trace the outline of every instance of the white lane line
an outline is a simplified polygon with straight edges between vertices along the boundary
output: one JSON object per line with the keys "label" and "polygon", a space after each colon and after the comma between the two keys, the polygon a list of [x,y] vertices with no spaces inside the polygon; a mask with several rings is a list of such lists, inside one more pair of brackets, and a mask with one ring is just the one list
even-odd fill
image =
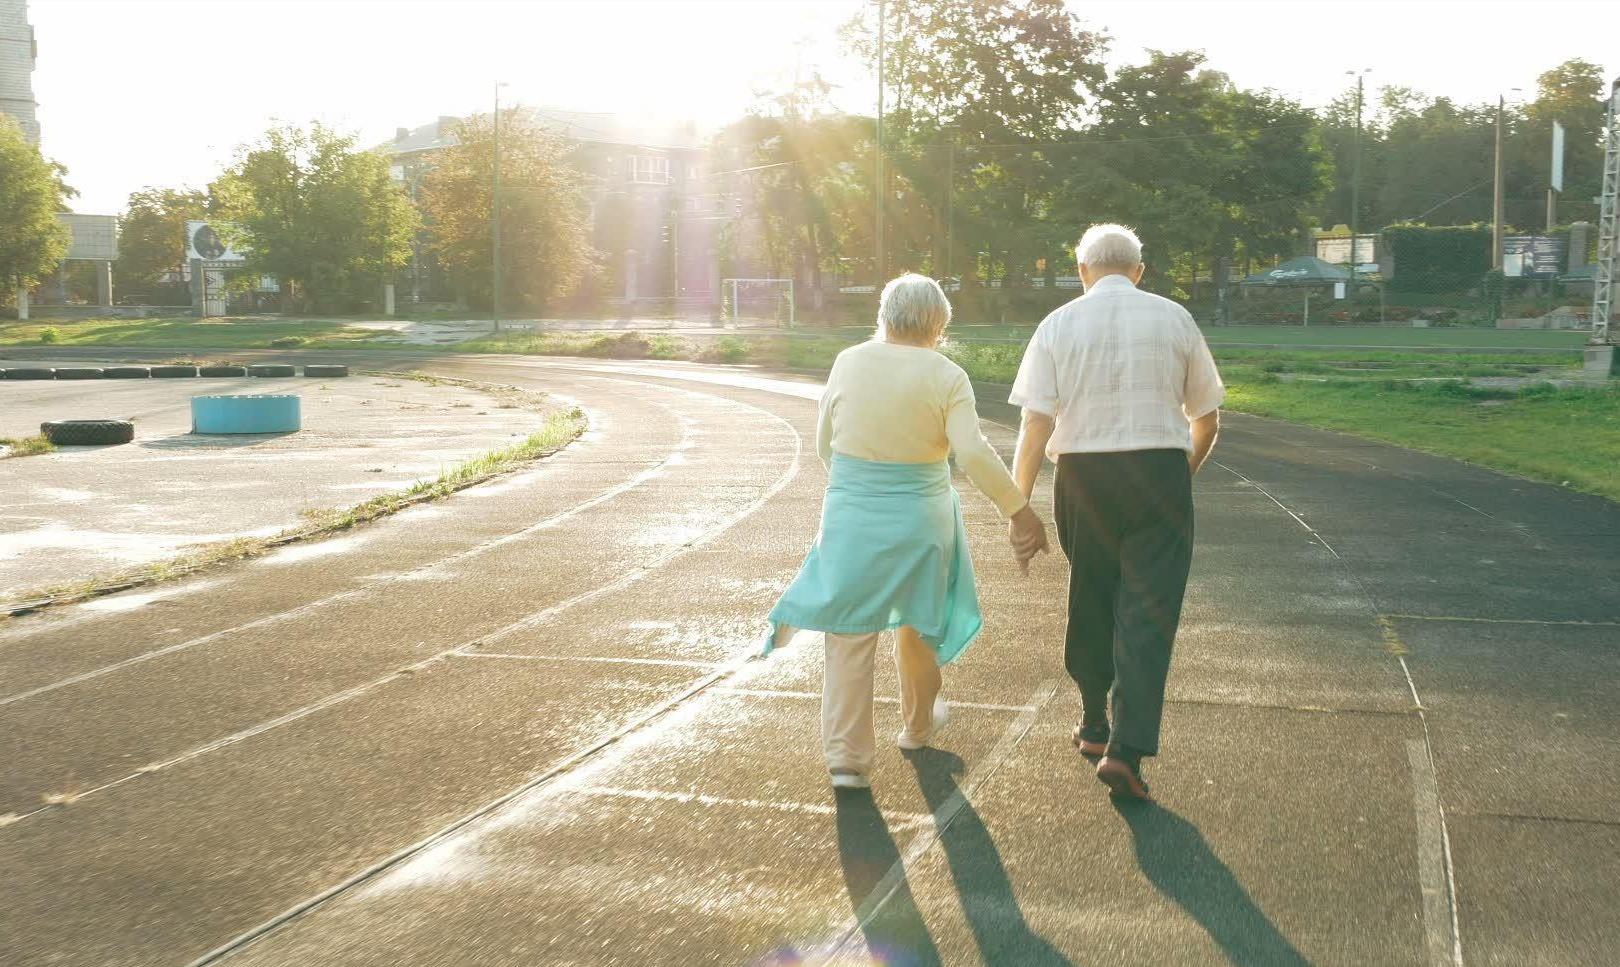
{"label": "white lane line", "polygon": [[[308,614],[332,604],[360,597],[395,583],[416,579],[435,570],[460,563],[504,545],[556,526],[585,511],[641,486],[662,474],[672,457],[690,447],[692,440],[692,427],[681,420],[682,441],[661,461],[591,499],[521,529],[451,555],[363,586],[314,600],[289,610],[265,616],[250,622],[216,631],[31,689],[0,698],[1,707],[94,679],[141,663],[200,646],[231,635],[268,626]],[[654,401],[647,401],[658,407],[674,412],[670,405]]]}
{"label": "white lane line", "polygon": [[861,943],[861,933],[905,882],[907,873],[940,839],[952,821],[959,815],[971,796],[1001,767],[1031,728],[1040,710],[1052,697],[1058,686],[1057,679],[1048,679],[1034,691],[1025,710],[1005,729],[997,743],[982,761],[971,770],[955,791],[933,814],[933,827],[919,833],[846,923],[837,932],[816,963],[830,965],[842,963],[841,957],[859,955],[852,947]]}
{"label": "white lane line", "polygon": [[[715,693],[749,697],[802,699],[809,700],[820,700],[823,696],[818,692],[732,687],[721,687],[714,689]],[[953,710],[958,708],[1008,712],[1027,712],[1033,710],[1033,706],[947,700],[949,705]],[[899,699],[892,696],[875,696],[873,701],[884,704],[899,704]]]}
{"label": "white lane line", "polygon": [[[567,791],[563,794],[608,798],[625,798],[633,800],[759,809],[811,815],[836,815],[837,807],[823,803],[813,803],[722,797],[688,791],[629,789],[611,787],[586,786]],[[909,813],[898,813],[893,815],[900,823],[909,826],[933,819],[929,814]]]}
{"label": "white lane line", "polygon": [[1429,967],[1458,967],[1462,962],[1456,927],[1456,907],[1447,856],[1449,852],[1435,770],[1424,739],[1410,739],[1407,744],[1412,775],[1417,837],[1417,853],[1427,955]]}
{"label": "white lane line", "polygon": [[320,893],[303,901],[190,962],[186,967],[206,967],[223,959],[353,888],[415,857],[452,837],[462,830],[543,786],[605,749],[615,744],[705,691],[716,682],[736,673],[742,666],[756,657],[753,650],[707,676],[675,696],[657,704],[627,724],[568,756],[509,792],[465,815],[420,841],[404,848]]}
{"label": "white lane line", "polygon": [[463,651],[454,653],[453,657],[552,661],[684,667],[707,669],[721,666],[723,662],[669,659],[654,659],[619,657],[581,656],[548,654],[497,653],[476,651]]}
{"label": "white lane line", "polygon": [[[330,695],[314,703],[215,740],[168,759],[153,763],[115,780],[74,795],[71,803],[111,789],[137,778],[155,773],[249,739],[363,695],[399,679],[425,670],[452,657],[463,657],[483,643],[543,624],[569,609],[631,586],[674,559],[716,540],[737,524],[756,512],[798,476],[803,450],[802,437],[791,423],[773,413],[744,403],[735,404],[768,415],[786,427],[794,440],[794,455],[788,469],[772,486],[730,519],[621,578],[533,613],[489,634],[438,653],[373,680]],[[10,819],[8,826],[56,807],[49,805]],[[735,660],[721,669],[740,667]],[[711,675],[702,680],[709,684],[718,679]]]}
{"label": "white lane line", "polygon": [[1387,618],[1415,621],[1475,623],[1511,625],[1564,626],[1573,627],[1620,627],[1620,622],[1610,621],[1556,620],[1497,618],[1466,616],[1442,615],[1389,614]]}

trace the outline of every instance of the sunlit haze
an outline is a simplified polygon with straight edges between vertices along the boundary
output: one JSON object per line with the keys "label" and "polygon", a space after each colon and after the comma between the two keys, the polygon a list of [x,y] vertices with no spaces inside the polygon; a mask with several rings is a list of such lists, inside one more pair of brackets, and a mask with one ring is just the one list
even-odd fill
{"label": "sunlit haze", "polygon": [[[566,109],[658,115],[716,126],[750,108],[760,90],[779,89],[798,72],[820,71],[833,85],[836,105],[869,112],[874,98],[870,74],[841,50],[836,29],[860,9],[861,0],[737,0],[733,2],[441,2],[204,0],[34,0],[29,6],[41,52],[34,80],[46,154],[68,166],[80,211],[117,213],[130,191],[149,185],[202,185],[273,120],[321,120],[359,133],[366,144],[384,141],[397,128],[487,109],[496,80],[513,101]],[[1480,3],[1164,2],[1071,3],[1089,25],[1110,31],[1113,64],[1140,60],[1145,49],[1206,49],[1212,64],[1246,86],[1270,87],[1317,105],[1343,89],[1349,68],[1373,68],[1369,80],[1480,102],[1515,87],[1532,90],[1537,72],[1574,56],[1620,69],[1612,44],[1620,32],[1620,4],[1599,2]]]}

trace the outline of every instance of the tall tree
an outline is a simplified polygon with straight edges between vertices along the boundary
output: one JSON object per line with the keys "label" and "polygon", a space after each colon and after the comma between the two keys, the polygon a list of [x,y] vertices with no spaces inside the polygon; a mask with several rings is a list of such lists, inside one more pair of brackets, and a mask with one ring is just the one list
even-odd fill
{"label": "tall tree", "polygon": [[[1087,30],[1061,0],[891,0],[886,5],[886,159],[897,176],[884,198],[898,254],[916,268],[934,264],[937,273],[972,266],[976,252],[1013,269],[1014,282],[1039,256],[1050,255],[1050,240],[1017,228],[1040,216],[1041,203],[1058,171],[1033,145],[1063,138],[1081,125],[1084,110],[1104,78],[1105,34]],[[878,25],[870,7],[845,28],[846,43],[875,67]],[[947,222],[957,264],[943,265]]]}
{"label": "tall tree", "polygon": [[55,269],[67,254],[70,234],[57,217],[73,192],[63,182],[63,170],[45,159],[10,117],[0,114],[0,288],[8,290],[17,285],[31,285]]}
{"label": "tall tree", "polygon": [[259,143],[242,148],[240,160],[211,187],[221,215],[235,224],[246,250],[248,274],[271,274],[292,289],[294,302],[307,308],[338,309],[371,295],[392,271],[408,263],[419,218],[402,188],[391,178],[387,158],[376,152],[355,151],[355,138],[317,124],[306,130],[291,126],[273,127]]}
{"label": "tall tree", "polygon": [[209,199],[205,192],[190,189],[148,188],[131,194],[119,226],[119,258],[115,266],[121,288],[145,289],[156,285],[163,274],[179,269],[185,261],[187,222],[205,217]]}
{"label": "tall tree", "polygon": [[1602,142],[1606,93],[1603,69],[1598,65],[1578,58],[1566,61],[1538,76],[1537,98],[1526,107],[1525,134],[1529,142],[1526,161],[1532,178],[1539,176],[1541,186],[1549,184],[1552,123],[1556,121],[1565,128],[1565,173],[1563,194],[1560,200],[1561,220],[1593,219],[1597,213],[1590,200],[1601,191]]}
{"label": "tall tree", "polygon": [[[581,175],[568,163],[569,145],[527,108],[502,109],[500,131],[502,267],[502,306],[541,312],[548,303],[572,290],[595,260]],[[494,129],[490,115],[466,119],[458,129],[458,144],[440,153],[422,185],[421,203],[429,229],[431,246],[461,296],[479,307],[491,305],[492,275],[491,217],[493,204]]]}

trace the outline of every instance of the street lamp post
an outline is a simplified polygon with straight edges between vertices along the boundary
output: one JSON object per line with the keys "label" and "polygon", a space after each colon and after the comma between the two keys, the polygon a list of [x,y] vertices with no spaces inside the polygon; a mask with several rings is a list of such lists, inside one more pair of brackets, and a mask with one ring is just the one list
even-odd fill
{"label": "street lamp post", "polygon": [[883,135],[886,44],[886,0],[878,0],[878,61],[877,74],[878,82],[876,123],[875,258],[876,277],[875,284],[880,287],[884,284],[885,273],[884,228],[884,211],[886,203],[886,188],[884,178],[884,139]]}
{"label": "street lamp post", "polygon": [[500,89],[507,85],[503,82],[496,82],[494,93],[492,181],[492,214],[492,309],[493,329],[499,331],[501,322],[501,280],[500,185]]}

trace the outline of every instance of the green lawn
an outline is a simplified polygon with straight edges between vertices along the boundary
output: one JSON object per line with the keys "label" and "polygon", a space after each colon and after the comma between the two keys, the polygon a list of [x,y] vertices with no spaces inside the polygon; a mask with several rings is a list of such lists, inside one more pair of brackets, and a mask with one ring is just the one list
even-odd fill
{"label": "green lawn", "polygon": [[1620,500],[1620,387],[1560,390],[1536,386],[1519,392],[1477,390],[1455,383],[1386,383],[1381,381],[1308,383],[1245,378],[1245,374],[1231,373],[1227,405],[1234,410],[1303,423],[1454,457],[1512,473]]}
{"label": "green lawn", "polygon": [[[1205,330],[1231,389],[1229,408],[1347,432],[1443,454],[1620,500],[1620,387],[1567,390],[1536,386],[1520,391],[1475,390],[1460,384],[1410,381],[1500,376],[1567,376],[1580,366],[1584,333],[1446,328],[1231,326]],[[332,320],[177,319],[0,324],[0,345],[119,346],[191,350],[271,348],[273,340],[302,339],[293,349],[421,348],[377,341],[377,333]],[[754,333],[695,340],[670,335],[508,332],[482,334],[453,347],[468,352],[694,360],[824,370],[840,350],[871,335],[867,327],[842,327],[814,337]],[[1022,354],[1022,343],[960,340],[1026,338],[1030,327],[960,327],[945,351],[979,381],[1010,383]]]}

